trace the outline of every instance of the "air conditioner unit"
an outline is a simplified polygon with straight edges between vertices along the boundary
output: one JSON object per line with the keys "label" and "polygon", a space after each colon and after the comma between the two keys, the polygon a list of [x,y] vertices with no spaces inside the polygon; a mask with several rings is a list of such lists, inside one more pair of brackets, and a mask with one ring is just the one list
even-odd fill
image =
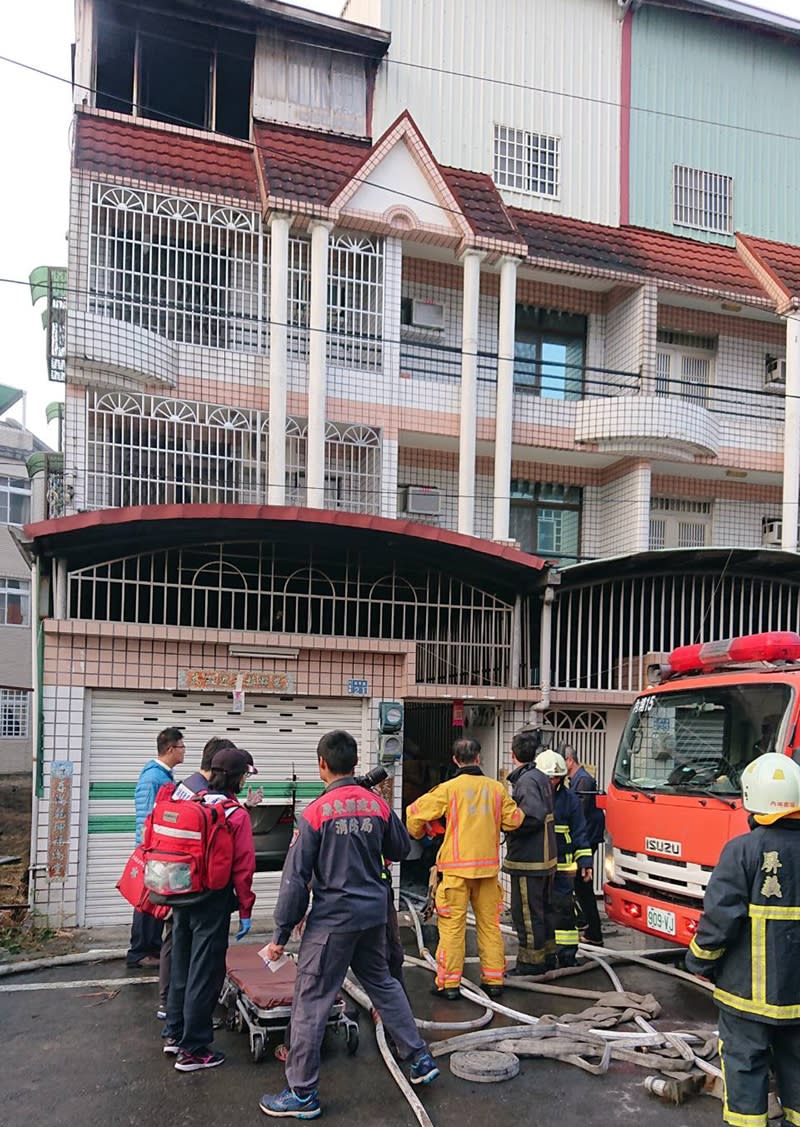
{"label": "air conditioner unit", "polygon": [[431,516],[439,516],[441,511],[441,493],[438,488],[421,486],[406,486],[404,492],[404,511],[409,514]]}
{"label": "air conditioner unit", "polygon": [[412,303],[411,314],[411,324],[416,327],[431,330],[441,331],[444,327],[445,306],[441,303],[414,299]]}
{"label": "air conditioner unit", "polygon": [[764,389],[770,391],[781,392],[785,389],[786,375],[786,360],[782,358],[777,358],[773,356],[767,355],[765,364],[764,383]]}
{"label": "air conditioner unit", "polygon": [[780,548],[782,541],[782,521],[779,519],[766,519],[762,521],[762,546],[770,548]]}

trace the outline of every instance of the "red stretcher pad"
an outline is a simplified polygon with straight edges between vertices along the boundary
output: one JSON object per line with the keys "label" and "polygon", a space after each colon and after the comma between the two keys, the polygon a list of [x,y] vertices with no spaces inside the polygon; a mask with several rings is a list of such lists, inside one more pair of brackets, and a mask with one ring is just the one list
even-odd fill
{"label": "red stretcher pad", "polygon": [[295,960],[290,960],[276,972],[271,972],[258,954],[260,946],[251,944],[246,946],[234,946],[228,948],[226,960],[227,975],[255,1006],[260,1009],[272,1009],[292,1005],[297,969]]}

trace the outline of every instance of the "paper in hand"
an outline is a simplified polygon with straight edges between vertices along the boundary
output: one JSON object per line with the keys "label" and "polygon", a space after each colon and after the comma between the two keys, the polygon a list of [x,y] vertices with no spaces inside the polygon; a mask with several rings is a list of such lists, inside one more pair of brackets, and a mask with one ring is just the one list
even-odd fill
{"label": "paper in hand", "polygon": [[268,956],[268,944],[259,950],[258,954],[265,963],[268,969],[274,974],[290,960],[284,952],[277,960],[270,960]]}

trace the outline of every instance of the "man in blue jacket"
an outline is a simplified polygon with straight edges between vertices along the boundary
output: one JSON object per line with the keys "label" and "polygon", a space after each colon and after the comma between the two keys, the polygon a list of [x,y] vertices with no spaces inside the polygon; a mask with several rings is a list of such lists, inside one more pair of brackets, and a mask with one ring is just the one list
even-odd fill
{"label": "man in blue jacket", "polygon": [[[595,869],[595,859],[598,847],[603,842],[605,830],[605,814],[596,806],[597,785],[596,780],[578,760],[575,750],[569,744],[565,744],[559,749],[564,758],[569,778],[569,789],[579,797],[582,804],[586,825],[588,844],[591,851],[591,868]],[[604,945],[597,902],[592,881],[578,880],[575,886],[575,893],[585,924],[585,942],[595,945]]]}
{"label": "man in blue jacket", "polygon": [[[174,782],[173,769],[183,762],[185,754],[184,736],[178,727],[169,727],[160,732],[157,738],[157,758],[150,760],[142,770],[136,785],[134,797],[136,822],[135,831],[135,844],[141,844],[145,820],[153,809],[157,793],[163,785]],[[132,923],[130,945],[126,960],[128,967],[154,967],[159,965],[163,921],[152,916],[135,910]]]}

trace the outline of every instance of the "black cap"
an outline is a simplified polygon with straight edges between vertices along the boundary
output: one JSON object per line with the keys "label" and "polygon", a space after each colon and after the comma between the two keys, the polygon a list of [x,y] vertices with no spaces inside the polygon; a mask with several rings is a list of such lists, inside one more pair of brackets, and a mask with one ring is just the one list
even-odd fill
{"label": "black cap", "polygon": [[224,771],[231,775],[257,774],[251,754],[244,750],[236,748],[225,748],[216,752],[211,762],[211,769]]}

